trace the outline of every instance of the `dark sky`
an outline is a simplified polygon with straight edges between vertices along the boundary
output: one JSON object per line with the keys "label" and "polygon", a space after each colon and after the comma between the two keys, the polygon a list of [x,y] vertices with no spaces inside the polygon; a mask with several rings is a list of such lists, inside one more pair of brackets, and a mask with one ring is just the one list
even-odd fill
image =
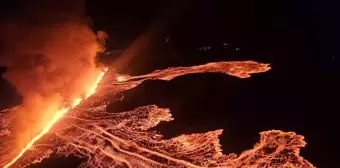
{"label": "dark sky", "polygon": [[[107,49],[121,51],[128,49],[135,40],[143,36],[147,37],[145,47],[127,64],[119,69],[123,73],[140,74],[171,66],[190,66],[215,61],[246,60],[250,59],[272,64],[272,70],[266,73],[256,75],[252,78],[243,80],[233,77],[217,74],[199,74],[180,77],[169,82],[157,81],[147,81],[136,88],[125,92],[125,100],[112,106],[112,111],[130,110],[141,105],[155,104],[164,107],[169,107],[175,118],[173,122],[162,124],[156,128],[169,137],[187,133],[204,132],[217,129],[224,129],[221,141],[225,153],[234,152],[238,153],[251,147],[259,138],[258,133],[265,130],[278,129],[286,131],[294,131],[305,136],[308,146],[302,149],[302,156],[318,167],[336,167],[338,140],[335,135],[338,131],[338,118],[336,114],[338,110],[340,54],[339,46],[340,42],[340,14],[336,1],[297,0],[293,1],[247,0],[232,1],[224,0],[178,1],[125,1],[88,1],[87,6],[87,14],[92,18],[94,29],[107,31],[109,38]],[[2,80],[0,89],[4,99],[1,100],[1,107],[6,107],[18,100],[13,90],[9,91],[7,83]],[[60,167],[73,164],[74,159],[52,159],[36,167]],[[14,5],[10,8],[2,4],[1,13],[8,16]],[[211,50],[205,51],[197,49],[211,46]]]}

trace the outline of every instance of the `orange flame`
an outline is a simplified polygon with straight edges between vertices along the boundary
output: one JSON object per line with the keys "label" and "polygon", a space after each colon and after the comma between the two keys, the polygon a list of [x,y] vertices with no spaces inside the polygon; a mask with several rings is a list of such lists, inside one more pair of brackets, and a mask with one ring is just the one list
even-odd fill
{"label": "orange flame", "polygon": [[[32,145],[50,130],[54,124],[58,121],[67,113],[70,108],[73,108],[80,104],[80,102],[84,99],[78,98],[74,100],[72,105],[71,107],[63,108],[57,111],[56,112],[52,119],[43,127],[42,131],[29,142],[20,152],[13,160],[4,166],[4,168],[7,168],[14,164],[20,157],[22,157],[25,152],[32,147]],[[98,85],[108,68],[107,68],[99,75],[94,84],[90,89],[86,95],[85,99],[86,99],[94,93],[95,93],[96,89]]]}

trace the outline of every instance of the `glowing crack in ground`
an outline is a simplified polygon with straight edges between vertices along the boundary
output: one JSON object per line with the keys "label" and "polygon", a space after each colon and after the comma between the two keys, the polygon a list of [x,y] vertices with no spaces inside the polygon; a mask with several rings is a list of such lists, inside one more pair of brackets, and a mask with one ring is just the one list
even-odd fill
{"label": "glowing crack in ground", "polygon": [[[39,134],[33,137],[33,139],[28,142],[12,160],[4,166],[4,168],[8,168],[9,167],[22,157],[25,152],[31,148],[33,144],[46,134],[54,125],[57,122],[71,109],[75,107],[80,104],[82,100],[81,98],[76,98],[78,99],[75,99],[71,107],[66,107],[56,111],[54,115],[48,123],[44,126]],[[85,100],[94,93],[96,89],[98,84],[107,70],[106,68],[105,71],[101,72],[91,88],[90,89],[86,95]]]}
{"label": "glowing crack in ground", "polygon": [[[119,113],[108,113],[105,108],[112,102],[119,100],[116,95],[123,91],[134,88],[145,80],[169,80],[182,75],[193,73],[205,73],[209,72],[222,73],[242,78],[248,78],[253,73],[267,72],[270,68],[268,64],[263,64],[252,61],[236,62],[220,62],[190,67],[178,67],[155,71],[146,75],[134,76],[116,74],[113,68],[108,70],[99,84],[96,92],[78,105],[68,111],[60,121],[56,123],[48,133],[36,142],[32,146],[17,162],[13,163],[13,167],[26,167],[49,157],[53,153],[66,156],[71,154],[88,159],[80,167],[94,167],[98,168],[115,167],[162,168],[178,168],[182,167],[199,168],[205,167],[236,168],[246,167],[281,168],[299,167],[310,168],[314,166],[299,155],[300,148],[306,145],[303,137],[292,132],[284,132],[275,130],[260,132],[260,142],[255,144],[254,148],[243,152],[238,156],[234,154],[223,154],[218,136],[222,134],[222,130],[218,130],[197,134],[183,135],[165,140],[161,134],[148,130],[162,122],[174,120],[168,108],[160,108],[155,105],[139,107],[133,110]],[[8,157],[10,150],[6,143],[11,137],[11,118],[6,115],[6,111],[1,111],[1,128],[0,133],[1,141],[0,152],[1,156],[0,165],[4,165],[10,161]]]}

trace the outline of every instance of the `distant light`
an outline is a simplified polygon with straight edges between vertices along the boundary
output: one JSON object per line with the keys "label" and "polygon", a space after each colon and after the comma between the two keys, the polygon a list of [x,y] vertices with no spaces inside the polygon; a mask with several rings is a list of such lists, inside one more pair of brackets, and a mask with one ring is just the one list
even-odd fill
{"label": "distant light", "polygon": [[227,43],[223,43],[223,46],[228,46],[230,44]]}
{"label": "distant light", "polygon": [[168,43],[170,39],[171,38],[166,37],[168,38],[165,38],[165,42]]}
{"label": "distant light", "polygon": [[240,51],[242,49],[240,48],[236,48],[237,51]]}
{"label": "distant light", "polygon": [[211,49],[213,47],[209,45],[210,46],[205,46],[198,48],[196,48],[196,50],[203,51],[207,51]]}

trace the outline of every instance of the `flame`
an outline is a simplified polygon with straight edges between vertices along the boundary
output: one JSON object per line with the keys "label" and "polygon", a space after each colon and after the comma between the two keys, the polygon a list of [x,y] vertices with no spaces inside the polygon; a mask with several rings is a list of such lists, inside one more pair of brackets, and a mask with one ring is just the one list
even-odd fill
{"label": "flame", "polygon": [[[79,98],[78,98],[74,100],[72,105],[71,107],[63,108],[57,111],[56,112],[52,119],[43,127],[42,131],[29,142],[20,152],[13,160],[4,166],[4,168],[7,168],[14,164],[20,157],[22,157],[25,152],[32,147],[33,144],[37,141],[51,129],[54,124],[58,121],[67,113],[69,109],[73,108],[80,104],[83,99]],[[107,68],[102,72],[100,73],[95,82],[86,95],[85,98],[86,99],[94,93],[95,93],[96,89],[98,85],[108,68]]]}

